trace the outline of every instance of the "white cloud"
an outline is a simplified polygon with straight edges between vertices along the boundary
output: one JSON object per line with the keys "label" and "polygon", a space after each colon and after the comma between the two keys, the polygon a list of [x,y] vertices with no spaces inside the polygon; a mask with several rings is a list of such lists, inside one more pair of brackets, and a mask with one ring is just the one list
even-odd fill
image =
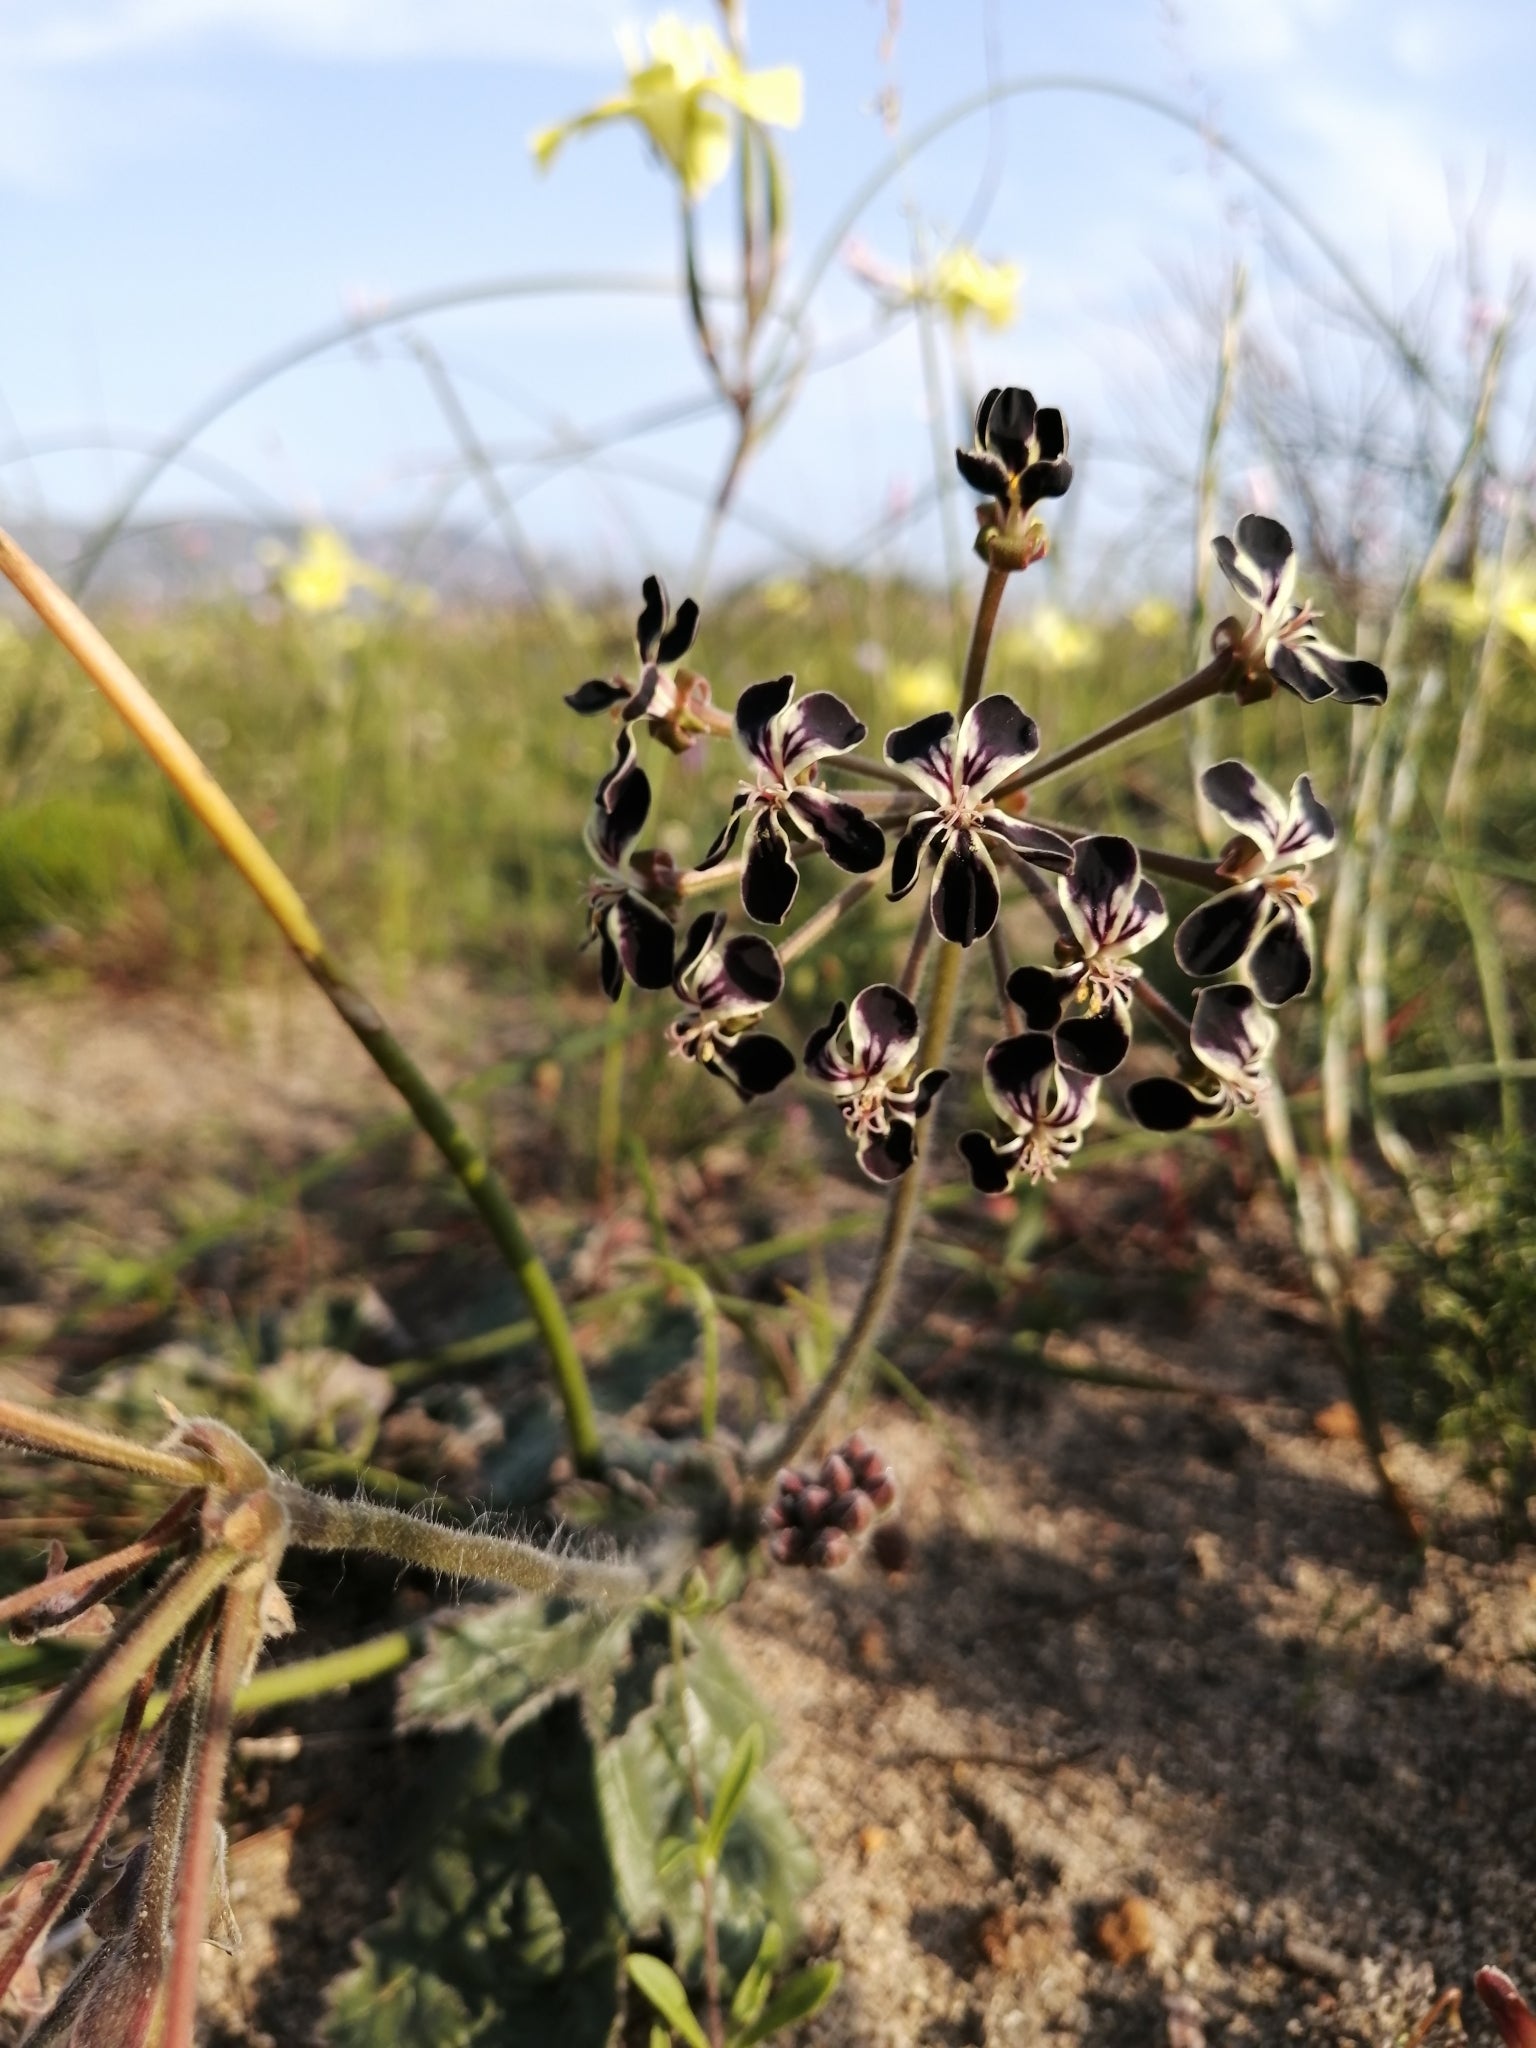
{"label": "white cloud", "polygon": [[127,57],[165,57],[221,46],[255,47],[305,57],[370,62],[422,59],[542,62],[554,64],[598,63],[613,54],[616,29],[631,10],[620,0],[5,0],[0,9],[0,60],[9,68],[54,68],[98,64]]}

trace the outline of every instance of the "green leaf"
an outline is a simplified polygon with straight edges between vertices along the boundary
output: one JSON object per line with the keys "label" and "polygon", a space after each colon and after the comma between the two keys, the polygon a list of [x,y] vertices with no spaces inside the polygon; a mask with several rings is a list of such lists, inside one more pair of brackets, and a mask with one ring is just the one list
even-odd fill
{"label": "green leaf", "polygon": [[650,2031],[649,2042],[649,2048],[671,2048],[671,2036],[663,2026],[653,2023]]}
{"label": "green leaf", "polygon": [[809,1966],[785,1982],[753,2025],[733,2039],[732,2048],[755,2048],[755,2044],[767,2041],[775,2034],[812,2016],[824,2005],[840,1981],[841,1965],[835,1961]]}
{"label": "green leaf", "polygon": [[606,2048],[620,2003],[621,1930],[593,1783],[593,1750],[577,1702],[565,1699],[502,1743],[466,1731],[440,1740],[429,1781],[402,1816],[401,1877],[390,1917],[370,1932],[357,1970],[335,1988],[327,2039],[340,2048],[499,2048],[510,2042],[560,2041],[562,2048]]}
{"label": "green leaf", "polygon": [[672,1969],[661,1959],[650,1955],[632,1954],[626,1958],[626,1969],[631,1980],[675,2033],[681,2035],[690,2048],[709,2048],[707,2037],[691,2009],[684,1986]]}
{"label": "green leaf", "polygon": [[466,2048],[473,2038],[469,2013],[457,1993],[421,1965],[403,1962],[392,1967],[380,1956],[367,1949],[360,1964],[330,1987],[327,2037],[338,2048]]}
{"label": "green leaf", "polygon": [[783,1936],[777,1925],[770,1922],[764,1931],[757,1955],[751,1967],[742,1978],[730,2006],[730,2017],[735,2026],[744,2028],[756,2020],[766,2001],[771,1984],[772,1974],[783,1948]]}
{"label": "green leaf", "polygon": [[600,1724],[606,1720],[604,1704],[616,1671],[629,1651],[629,1621],[606,1618],[589,1610],[563,1611],[559,1604],[522,1600],[464,1614],[435,1628],[429,1653],[413,1667],[402,1688],[400,1718],[404,1727],[473,1728],[505,1738],[545,1710],[558,1696],[575,1693]]}
{"label": "green leaf", "polygon": [[750,1785],[762,1762],[765,1746],[761,1725],[754,1722],[737,1741],[718,1786],[704,1843],[704,1851],[710,1860],[717,1861],[733,1821]]}

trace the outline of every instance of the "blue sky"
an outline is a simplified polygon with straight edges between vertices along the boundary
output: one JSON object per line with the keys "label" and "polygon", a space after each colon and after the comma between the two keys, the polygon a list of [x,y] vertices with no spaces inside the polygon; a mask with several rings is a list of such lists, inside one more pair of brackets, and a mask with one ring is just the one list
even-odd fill
{"label": "blue sky", "polygon": [[[74,433],[156,436],[247,361],[353,308],[472,278],[577,269],[672,275],[678,256],[669,187],[630,130],[576,142],[544,177],[529,162],[529,132],[613,89],[620,75],[614,32],[645,15],[603,0],[0,0],[0,222],[6,319],[0,325],[0,443],[34,453],[0,471],[0,507],[19,524],[97,514],[133,469],[126,452],[49,453]],[[1536,248],[1536,6],[1516,0],[1089,0],[1072,10],[1020,0],[906,0],[888,60],[878,0],[757,0],[750,21],[754,64],[798,62],[806,74],[806,121],[786,142],[801,263],[849,191],[890,149],[874,101],[894,83],[906,133],[995,74],[1092,73],[1162,94],[1213,121],[1287,182],[1383,298],[1399,305],[1421,290],[1481,192],[1487,296],[1500,302]],[[1018,324],[972,341],[975,378],[1026,382],[1065,409],[1083,451],[1081,518],[1105,532],[1146,482],[1128,456],[1157,428],[1187,445],[1198,415],[1199,328],[1187,308],[1244,258],[1258,327],[1295,311],[1278,214],[1197,138],[1126,104],[1065,93],[1013,101],[920,155],[858,226],[863,244],[901,266],[914,210],[938,240],[965,221],[983,177],[993,189],[977,246],[1026,272]],[[197,444],[245,495],[183,470],[156,487],[155,517],[251,504],[365,527],[423,516],[457,457],[410,336],[438,351],[488,445],[531,444],[703,388],[679,308],[664,298],[580,297],[491,305],[435,318],[308,364],[236,408]],[[787,427],[747,478],[744,500],[818,549],[837,549],[933,478],[917,339],[907,325],[847,366],[808,383]],[[681,577],[698,533],[688,486],[709,487],[725,444],[716,419],[631,443],[616,475],[508,468],[525,531],[538,552],[624,582],[653,560]],[[828,342],[876,333],[869,295],[838,265],[815,304],[815,333]],[[739,529],[721,551],[725,570],[759,563],[767,543]],[[705,208],[705,250],[728,243],[728,198]],[[467,485],[446,516],[484,517]],[[912,545],[936,548],[931,522]]]}

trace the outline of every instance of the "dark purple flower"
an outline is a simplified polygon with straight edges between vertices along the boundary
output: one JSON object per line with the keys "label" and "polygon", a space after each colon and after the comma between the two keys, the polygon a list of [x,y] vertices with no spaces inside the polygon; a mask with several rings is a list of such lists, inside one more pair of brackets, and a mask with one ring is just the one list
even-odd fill
{"label": "dark purple flower", "polygon": [[1070,871],[1057,879],[1058,894],[1070,933],[1058,940],[1058,967],[1021,966],[1009,977],[1008,995],[1021,1011],[1030,1032],[1053,1032],[1060,1062],[1078,1071],[1102,1077],[1121,1066],[1131,1046],[1131,993],[1142,971],[1128,957],[1153,942],[1167,926],[1167,912],[1159,889],[1142,876],[1138,852],[1131,842],[1116,835],[1089,835],[1075,842]]}
{"label": "dark purple flower", "polygon": [[[640,988],[660,989],[672,984],[674,933],[669,916],[637,886],[648,872],[631,860],[630,850],[645,824],[651,801],[650,781],[637,761],[633,734],[625,728],[619,736],[615,762],[598,787],[584,833],[586,846],[602,872],[587,887],[589,939],[599,942],[601,984],[611,1001],[618,998],[626,976]],[[648,879],[654,888],[668,863],[663,855],[650,860]]]}
{"label": "dark purple flower", "polygon": [[1191,1049],[1198,1067],[1188,1080],[1157,1076],[1133,1083],[1127,1093],[1131,1112],[1145,1128],[1162,1131],[1183,1130],[1196,1121],[1223,1121],[1239,1110],[1255,1111],[1271,1085],[1267,1065],[1278,1027],[1245,985],[1231,982],[1202,990],[1196,1000],[1191,1028]]}
{"label": "dark purple flower", "polygon": [[887,1183],[901,1177],[916,1157],[916,1124],[925,1116],[948,1077],[946,1069],[931,1069],[919,1075],[914,1072],[920,1041],[919,1014],[910,999],[894,985],[877,984],[861,991],[850,1005],[836,1004],[826,1025],[813,1034],[805,1047],[804,1062],[807,1072],[830,1087],[857,1150],[858,1163],[870,1178]]}
{"label": "dark purple flower", "polygon": [[937,712],[888,735],[883,756],[931,802],[912,816],[893,856],[890,897],[898,901],[914,887],[925,856],[935,867],[929,901],[936,929],[946,939],[965,946],[989,932],[1000,909],[1000,887],[991,849],[995,847],[1047,869],[1066,871],[1072,860],[1072,844],[1055,833],[1016,817],[992,799],[1001,786],[1033,759],[1040,745],[1037,724],[1008,695],[985,697],[967,712],[956,733],[953,712]]}
{"label": "dark purple flower", "polygon": [[1308,703],[1331,697],[1348,704],[1381,704],[1388,694],[1388,680],[1377,664],[1344,654],[1322,639],[1315,622],[1320,615],[1310,605],[1293,602],[1297,567],[1292,536],[1281,523],[1260,514],[1247,514],[1238,521],[1233,538],[1218,536],[1211,543],[1225,578],[1255,616],[1238,638],[1224,637],[1246,666],[1250,680],[1266,695],[1276,682]]}
{"label": "dark purple flower", "polygon": [[1306,992],[1313,973],[1313,937],[1309,910],[1316,893],[1301,869],[1330,853],[1337,835],[1332,815],[1316,797],[1308,774],[1297,778],[1287,804],[1245,764],[1234,759],[1215,764],[1200,777],[1205,796],[1239,835],[1224,851],[1221,871],[1234,877],[1234,886],[1208,899],[1185,918],[1175,936],[1175,955],[1184,971],[1196,979],[1226,973],[1240,966],[1261,1002],[1275,1008]]}
{"label": "dark purple flower", "polygon": [[1058,1064],[1054,1042],[1048,1034],[1032,1032],[1001,1040],[990,1048],[984,1060],[984,1087],[991,1106],[1011,1135],[999,1140],[979,1131],[966,1132],[958,1145],[969,1166],[973,1185],[980,1193],[1005,1193],[1021,1174],[1032,1183],[1053,1180],[1081,1147],[1083,1136],[1097,1112],[1099,1079]]}
{"label": "dark purple flower", "polygon": [[1016,387],[989,390],[976,411],[974,448],[956,451],[957,465],[964,480],[974,489],[996,500],[1005,513],[1026,513],[1041,499],[1063,496],[1072,482],[1072,468],[1067,458],[1068,432],[1061,412],[1054,408],[1037,408],[1032,393]]}
{"label": "dark purple flower", "polygon": [[636,684],[621,676],[585,681],[564,698],[568,706],[583,716],[613,709],[625,725],[644,719],[654,737],[673,752],[684,753],[698,734],[725,730],[722,717],[712,709],[708,680],[678,665],[691,646],[697,630],[699,608],[692,598],[684,600],[674,617],[670,613],[665,590],[658,578],[648,575],[642,584],[643,608],[636,623],[640,678]]}
{"label": "dark purple flower", "polygon": [[725,914],[703,912],[689,928],[673,979],[673,988],[688,1012],[667,1030],[672,1049],[728,1082],[743,1100],[771,1092],[795,1070],[794,1054],[778,1038],[752,1029],[783,990],[783,970],[776,949],[757,934],[742,934],[724,940]]}
{"label": "dark purple flower", "polygon": [[744,784],[732,804],[731,816],[698,865],[709,869],[727,856],[744,824],[748,832],[741,887],[742,903],[754,921],[778,926],[787,915],[799,887],[790,828],[802,838],[816,837],[837,867],[858,875],[879,868],[886,854],[883,832],[856,806],[814,785],[818,763],[857,747],[868,730],[840,698],[821,690],[794,701],[794,676],[786,675],[747,688],[736,705],[735,732],[756,773],[754,784]]}

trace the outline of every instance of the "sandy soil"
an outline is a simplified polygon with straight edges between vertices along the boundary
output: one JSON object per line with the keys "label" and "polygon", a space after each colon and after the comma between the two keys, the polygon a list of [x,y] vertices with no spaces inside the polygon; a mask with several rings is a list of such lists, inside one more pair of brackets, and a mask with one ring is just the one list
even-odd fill
{"label": "sandy soil", "polygon": [[[811,1947],[844,1961],[844,1989],[802,2038],[820,2048],[1027,2048],[1027,2044],[1403,2043],[1443,1988],[1492,1960],[1536,1980],[1536,1551],[1501,1551],[1486,1504],[1443,1456],[1399,1444],[1395,1470],[1431,1519],[1431,1541],[1416,1553],[1381,1506],[1337,1402],[1336,1371],[1268,1195],[1223,1184],[1188,1213],[1163,1174],[1127,1170],[1066,1196],[1041,1264],[1090,1309],[1037,1360],[1005,1350],[1009,1321],[978,1326],[948,1269],[919,1265],[901,1323],[901,1359],[938,1402],[947,1436],[882,1400],[867,1425],[899,1470],[909,1565],[892,1577],[868,1555],[837,1576],[775,1571],[756,1581],[726,1625],[730,1645],[773,1710],[783,1741],[771,1769],[822,1861],[806,1920]],[[176,1227],[150,1197],[167,1152],[199,1171],[256,1152],[283,1169],[389,1106],[359,1055],[302,992],[202,1012],[148,998],[127,1016],[7,993],[0,1025],[7,1332],[14,1343],[57,1311],[39,1219],[147,1254]],[[245,1951],[210,1965],[221,2048],[289,2048],[313,2037],[324,1983],[389,1897],[396,1807],[420,1779],[430,1744],[392,1740],[387,1685],[265,1721],[236,1763],[233,1880]],[[427,1595],[363,1565],[348,1573],[344,1623],[357,1633],[423,1607]],[[429,1052],[450,1068],[487,1040],[490,1006],[427,1003]],[[303,1568],[294,1587],[315,1648],[337,1581]],[[859,1252],[847,1247],[832,1267],[839,1294],[856,1284]],[[516,1027],[499,1017],[490,1057],[517,1041]]]}

